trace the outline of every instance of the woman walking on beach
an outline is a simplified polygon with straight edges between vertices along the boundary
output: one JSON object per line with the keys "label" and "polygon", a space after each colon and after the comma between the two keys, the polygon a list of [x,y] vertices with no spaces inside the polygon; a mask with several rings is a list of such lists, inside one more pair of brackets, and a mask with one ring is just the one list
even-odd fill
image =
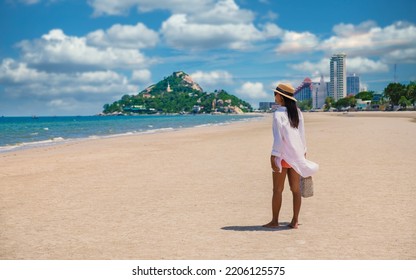
{"label": "woman walking on beach", "polygon": [[285,180],[287,175],[290,187],[293,197],[293,217],[289,227],[294,228],[298,228],[298,220],[301,204],[300,181],[300,176],[307,177],[312,175],[320,168],[317,164],[306,159],[306,144],[304,130],[304,122],[302,112],[297,108],[296,99],[293,97],[295,89],[289,84],[279,84],[274,91],[275,98],[275,102],[280,105],[273,115],[273,135],[274,139],[271,156],[271,164],[273,180],[272,214],[272,221],[263,227],[279,227],[279,214],[282,202],[282,194],[284,187]]}

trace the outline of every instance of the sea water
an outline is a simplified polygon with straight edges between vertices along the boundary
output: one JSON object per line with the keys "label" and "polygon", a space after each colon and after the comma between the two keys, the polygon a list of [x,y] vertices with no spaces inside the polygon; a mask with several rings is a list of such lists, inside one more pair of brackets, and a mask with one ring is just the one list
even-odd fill
{"label": "sea water", "polygon": [[191,127],[221,125],[238,121],[246,121],[259,116],[249,115],[215,115],[203,114],[201,115],[152,115],[130,116],[82,116],[48,117],[0,117],[0,153],[13,150],[48,145],[82,139],[114,137],[121,135],[154,133]]}

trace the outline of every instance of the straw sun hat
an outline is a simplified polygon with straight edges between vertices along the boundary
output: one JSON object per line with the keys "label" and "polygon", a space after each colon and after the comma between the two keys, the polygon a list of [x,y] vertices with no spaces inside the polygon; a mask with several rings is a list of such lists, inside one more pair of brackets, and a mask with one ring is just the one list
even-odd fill
{"label": "straw sun hat", "polygon": [[298,101],[293,97],[295,90],[292,86],[293,85],[281,83],[277,85],[276,89],[274,89],[274,92],[286,97],[290,99],[296,101],[294,102]]}

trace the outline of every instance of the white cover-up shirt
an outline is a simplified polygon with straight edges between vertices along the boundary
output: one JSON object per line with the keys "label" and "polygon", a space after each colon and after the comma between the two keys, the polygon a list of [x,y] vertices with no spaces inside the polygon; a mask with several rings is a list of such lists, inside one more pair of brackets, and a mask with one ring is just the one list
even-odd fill
{"label": "white cover-up shirt", "polygon": [[319,165],[305,158],[305,154],[307,150],[304,129],[304,121],[303,116],[300,110],[298,110],[299,118],[299,123],[298,128],[291,128],[286,107],[280,105],[273,115],[273,134],[274,138],[272,150],[272,155],[277,157],[276,163],[281,173],[282,169],[281,161],[284,159],[295,171],[303,177],[311,176],[318,171]]}

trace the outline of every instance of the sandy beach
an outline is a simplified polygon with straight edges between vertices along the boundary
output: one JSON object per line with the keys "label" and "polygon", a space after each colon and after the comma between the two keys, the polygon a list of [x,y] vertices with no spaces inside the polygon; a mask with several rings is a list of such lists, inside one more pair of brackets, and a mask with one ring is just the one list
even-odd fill
{"label": "sandy beach", "polygon": [[[269,156],[272,143],[271,114],[257,120],[215,127],[204,127],[154,134],[90,140],[0,154],[0,259],[270,259],[416,259],[416,112],[380,113],[304,113],[308,148],[308,158],[320,164],[320,170],[314,178],[315,196],[302,201],[299,230],[292,230],[284,226],[277,229],[267,229],[260,227],[271,220],[272,181]],[[292,197],[286,181],[280,220],[283,225],[290,222],[292,214]]]}

